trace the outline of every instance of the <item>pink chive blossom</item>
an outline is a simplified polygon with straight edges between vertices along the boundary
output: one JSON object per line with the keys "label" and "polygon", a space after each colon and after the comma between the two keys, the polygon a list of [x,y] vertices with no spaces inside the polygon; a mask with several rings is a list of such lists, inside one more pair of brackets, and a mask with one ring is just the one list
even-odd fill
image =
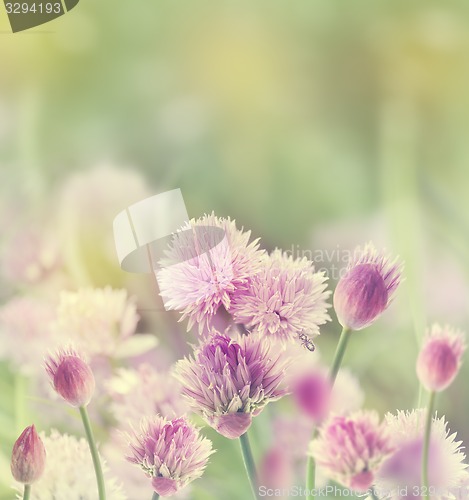
{"label": "pink chive blossom", "polygon": [[373,483],[375,475],[381,464],[392,450],[388,435],[383,424],[379,422],[378,414],[373,411],[365,411],[361,410],[348,416],[333,415],[321,429],[319,437],[310,444],[310,452],[318,464],[330,478],[351,489],[362,492],[368,490]]}
{"label": "pink chive blossom", "polygon": [[13,476],[18,482],[29,485],[37,481],[43,474],[46,463],[46,451],[43,442],[37,433],[34,424],[25,429],[15,443],[13,448],[11,462],[11,471]]}
{"label": "pink chive blossom", "polygon": [[[400,499],[399,492],[407,490],[411,495],[420,489],[423,442],[426,414],[425,408],[411,411],[398,411],[396,415],[387,414],[385,419],[387,431],[390,436],[393,452],[383,463],[376,477],[376,490],[379,497],[382,492],[392,493],[387,498]],[[467,478],[467,466],[464,462],[466,457],[462,450],[462,442],[456,440],[456,433],[451,433],[444,417],[439,418],[435,417],[432,423],[429,451],[428,472],[429,486],[433,487],[438,494],[432,495],[432,499],[443,499],[451,498],[444,494],[456,490],[461,482]],[[412,498],[421,498],[414,494]]]}
{"label": "pink chive blossom", "polygon": [[378,252],[372,244],[368,243],[363,248],[357,247],[352,260],[349,264],[344,276],[340,279],[336,288],[333,299],[334,307],[339,321],[342,326],[353,330],[360,330],[370,325],[385,311],[392,301],[396,290],[400,284],[402,271],[402,265],[397,259],[393,260],[382,253]]}
{"label": "pink chive blossom", "polygon": [[82,407],[88,405],[93,395],[95,388],[95,379],[92,371],[90,367],[84,360],[80,354],[71,348],[67,348],[58,351],[55,356],[49,356],[46,362],[46,370],[50,378],[52,384],[56,392],[73,407]]}
{"label": "pink chive blossom", "polygon": [[295,259],[277,248],[271,255],[264,257],[262,271],[252,278],[249,287],[246,291],[240,291],[235,294],[231,311],[236,322],[243,324],[255,333],[265,336],[273,336],[277,339],[285,342],[297,339],[302,334],[309,338],[319,335],[319,326],[330,320],[327,310],[329,306],[327,302],[330,292],[326,290],[326,277],[324,273],[315,271],[313,263],[306,258]]}
{"label": "pink chive blossom", "polygon": [[456,377],[461,365],[462,357],[466,348],[464,334],[447,326],[442,327],[435,323],[431,328],[427,334],[417,360],[416,370],[419,379],[426,389],[430,391],[442,391],[448,387]]}
{"label": "pink chive blossom", "polygon": [[151,484],[155,492],[162,496],[172,496],[194,480],[201,477],[208,462],[209,456],[213,453],[211,441],[201,436],[198,430],[183,417],[170,420],[155,415],[151,420],[142,420],[140,432],[134,431],[129,444],[131,453],[127,458],[131,463],[138,465],[151,480]]}
{"label": "pink chive blossom", "polygon": [[187,398],[192,409],[206,420],[208,424],[224,436],[231,439],[237,438],[246,432],[252,423],[252,417],[258,415],[268,402],[279,400],[287,391],[279,388],[284,379],[285,359],[274,351],[274,346],[257,336],[247,335],[232,339],[225,335],[217,334],[204,342],[192,357],[179,361],[176,366],[176,375],[182,385],[182,394]]}
{"label": "pink chive blossom", "polygon": [[250,241],[250,233],[237,229],[235,221],[217,217],[213,213],[191,221],[191,225],[175,235],[165,257],[158,264],[162,267],[156,274],[161,294],[167,309],[181,311],[182,320],[188,318],[188,331],[196,322],[201,330],[210,323],[220,306],[229,311],[234,294],[247,288],[249,281],[260,269],[263,251],[259,250],[258,240]]}
{"label": "pink chive blossom", "polygon": [[311,370],[296,378],[292,386],[292,394],[295,402],[302,412],[315,422],[320,423],[327,415],[330,409],[332,392],[329,378],[327,374],[320,370]]}

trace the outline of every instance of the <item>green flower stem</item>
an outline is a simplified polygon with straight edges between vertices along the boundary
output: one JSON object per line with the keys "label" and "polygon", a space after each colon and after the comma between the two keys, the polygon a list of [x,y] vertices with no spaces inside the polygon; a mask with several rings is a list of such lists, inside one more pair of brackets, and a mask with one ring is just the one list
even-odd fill
{"label": "green flower stem", "polygon": [[31,485],[27,484],[25,484],[24,489],[23,500],[28,500],[30,499],[31,489]]}
{"label": "green flower stem", "polygon": [[247,432],[242,434],[239,439],[240,441],[243,459],[244,463],[251,487],[254,498],[257,500],[258,498],[257,490],[258,484],[257,474],[254,460]]}
{"label": "green flower stem", "polygon": [[378,498],[374,490],[372,488],[371,493],[371,495],[370,495],[373,500],[378,500]]}
{"label": "green flower stem", "polygon": [[156,492],[154,492],[152,498],[152,500],[158,500],[160,497],[160,495]]}
{"label": "green flower stem", "polygon": [[80,407],[79,409],[82,419],[92,458],[93,462],[98,486],[99,500],[105,500],[106,498],[104,478],[99,455],[96,445],[88,414],[86,407]]}
{"label": "green flower stem", "polygon": [[436,392],[432,391],[429,398],[427,410],[427,414],[425,427],[423,447],[422,464],[422,488],[425,492],[426,496],[428,496],[429,487],[428,472],[428,460],[430,440],[432,420],[433,414],[433,410],[435,402],[435,396]]}
{"label": "green flower stem", "polygon": [[353,331],[346,327],[343,327],[339,340],[335,353],[330,373],[330,379],[332,386],[334,383],[338,373],[349,341],[352,332]]}
{"label": "green flower stem", "polygon": [[[343,327],[335,353],[329,377],[331,382],[331,390],[334,384],[342,362],[352,331],[348,327]],[[312,493],[315,487],[315,471],[316,467],[314,458],[310,455],[307,460],[306,481],[306,488]],[[316,428],[313,432],[311,440],[315,438],[317,434]],[[314,495],[310,497],[314,500]]]}

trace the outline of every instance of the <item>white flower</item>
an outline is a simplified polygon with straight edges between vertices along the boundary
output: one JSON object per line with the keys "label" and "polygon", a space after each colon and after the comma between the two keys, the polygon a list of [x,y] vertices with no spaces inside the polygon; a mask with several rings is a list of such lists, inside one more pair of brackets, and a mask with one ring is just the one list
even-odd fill
{"label": "white flower", "polygon": [[[406,487],[410,495],[418,492],[421,484],[421,469],[423,440],[426,412],[423,408],[409,412],[398,411],[397,415],[389,414],[386,417],[387,428],[391,437],[391,444],[395,451],[388,458],[383,464],[376,478],[376,486],[379,497],[400,498],[398,490]],[[434,487],[437,494],[431,497],[441,499],[450,497],[451,491],[458,488],[467,475],[467,465],[463,463],[465,455],[461,450],[461,441],[456,441],[456,432],[451,435],[444,417],[439,418],[435,417],[432,424],[428,466],[429,484]]]}
{"label": "white flower", "polygon": [[110,356],[115,355],[120,345],[134,333],[139,319],[135,303],[128,298],[126,290],[107,287],[102,289],[82,288],[75,292],[63,291],[60,296],[55,328],[69,342],[73,342],[76,347],[87,352],[90,356],[99,355],[105,355]]}
{"label": "white flower", "polygon": [[[41,438],[45,445],[47,456],[45,472],[40,480],[33,485],[31,496],[31,500],[98,500],[98,491],[94,469],[88,445],[84,438],[78,439],[73,436],[60,434],[57,430],[52,430],[50,436],[45,436],[41,432]],[[102,463],[105,478],[107,497],[111,500],[127,500],[115,478],[109,477],[107,463]],[[18,493],[15,498],[22,499],[23,486],[18,483],[13,486]]]}

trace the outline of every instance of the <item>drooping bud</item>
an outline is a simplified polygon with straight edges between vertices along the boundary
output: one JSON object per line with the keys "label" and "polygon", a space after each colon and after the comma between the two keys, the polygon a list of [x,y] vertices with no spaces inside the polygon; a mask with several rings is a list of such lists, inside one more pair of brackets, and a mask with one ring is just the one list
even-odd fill
{"label": "drooping bud", "polygon": [[82,407],[88,405],[93,395],[95,387],[95,381],[93,373],[90,367],[78,353],[72,349],[66,349],[58,352],[55,357],[51,356],[46,360],[46,370],[50,377],[53,386],[57,393],[73,407]]}
{"label": "drooping bud", "polygon": [[14,478],[18,481],[24,484],[31,484],[37,481],[42,475],[44,471],[46,462],[46,452],[42,441],[38,435],[33,424],[25,429],[15,443],[13,448],[11,462],[11,471]]}
{"label": "drooping bud", "polygon": [[447,326],[442,328],[435,323],[427,335],[418,357],[416,369],[419,380],[427,390],[439,392],[447,388],[452,382],[456,376],[461,365],[461,359],[466,347],[463,332],[456,331]]}

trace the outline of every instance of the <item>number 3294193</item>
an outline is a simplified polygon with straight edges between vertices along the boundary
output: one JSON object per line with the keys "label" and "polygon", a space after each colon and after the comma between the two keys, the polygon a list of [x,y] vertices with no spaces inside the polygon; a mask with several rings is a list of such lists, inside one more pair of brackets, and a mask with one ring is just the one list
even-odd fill
{"label": "number 3294193", "polygon": [[50,2],[45,3],[39,2],[30,4],[26,3],[21,3],[6,3],[5,5],[7,14],[26,14],[30,13],[37,14],[58,14],[62,13],[62,5],[59,1],[54,3]]}

